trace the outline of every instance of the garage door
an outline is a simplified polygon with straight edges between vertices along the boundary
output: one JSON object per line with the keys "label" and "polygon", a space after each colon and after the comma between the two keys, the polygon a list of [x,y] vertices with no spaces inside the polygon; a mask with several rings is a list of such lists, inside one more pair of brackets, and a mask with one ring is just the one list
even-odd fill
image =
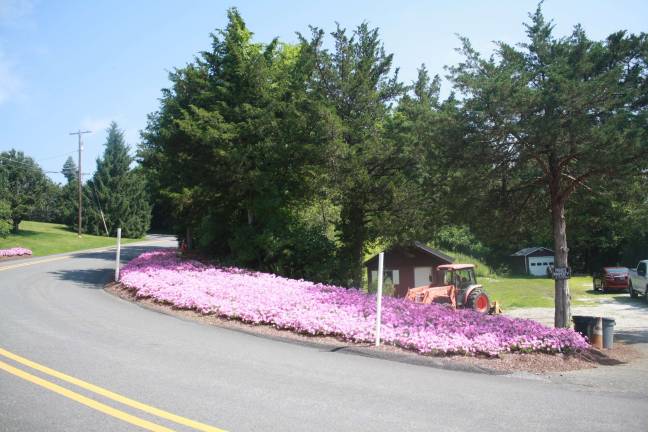
{"label": "garage door", "polygon": [[543,257],[528,257],[529,263],[529,274],[536,276],[547,276],[547,269],[549,265],[553,265],[554,257],[552,256],[547,256]]}

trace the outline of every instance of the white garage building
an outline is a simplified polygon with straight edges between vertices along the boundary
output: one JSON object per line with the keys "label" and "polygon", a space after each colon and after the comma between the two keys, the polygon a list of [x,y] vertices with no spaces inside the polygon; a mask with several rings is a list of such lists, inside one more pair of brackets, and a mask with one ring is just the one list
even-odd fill
{"label": "white garage building", "polygon": [[547,276],[547,268],[554,265],[554,254],[553,250],[543,247],[528,247],[520,250],[511,255],[512,261],[512,268],[517,273],[522,273],[534,276]]}

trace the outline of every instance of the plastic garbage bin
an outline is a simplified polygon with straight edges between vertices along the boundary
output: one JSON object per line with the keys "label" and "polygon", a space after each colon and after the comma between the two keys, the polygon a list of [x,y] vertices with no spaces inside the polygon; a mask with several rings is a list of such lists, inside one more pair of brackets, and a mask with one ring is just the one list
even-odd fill
{"label": "plastic garbage bin", "polygon": [[614,334],[615,320],[612,318],[606,317],[602,317],[603,325],[603,348],[612,349],[613,347]]}
{"label": "plastic garbage bin", "polygon": [[574,315],[576,316],[572,316],[572,320],[574,323],[574,330],[590,340],[591,342],[593,328],[596,322],[596,317],[590,316],[580,316]]}

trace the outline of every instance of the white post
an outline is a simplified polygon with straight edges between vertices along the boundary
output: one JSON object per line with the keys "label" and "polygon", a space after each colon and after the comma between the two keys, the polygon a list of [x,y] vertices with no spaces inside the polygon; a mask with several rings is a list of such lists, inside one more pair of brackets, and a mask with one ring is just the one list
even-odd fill
{"label": "white post", "polygon": [[378,276],[376,298],[376,320],[375,341],[375,345],[378,346],[380,345],[381,316],[382,298],[383,278],[383,274],[384,252],[379,253]]}
{"label": "white post", "polygon": [[115,278],[115,282],[119,282],[120,262],[121,237],[121,228],[117,228],[117,244],[116,257]]}

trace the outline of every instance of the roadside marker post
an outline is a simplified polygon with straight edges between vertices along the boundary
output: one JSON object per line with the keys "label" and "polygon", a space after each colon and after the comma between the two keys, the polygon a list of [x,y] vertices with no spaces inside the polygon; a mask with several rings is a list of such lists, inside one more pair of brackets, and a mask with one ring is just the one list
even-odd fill
{"label": "roadside marker post", "polygon": [[381,315],[382,299],[383,277],[384,251],[379,254],[378,275],[378,280],[376,296],[376,319],[375,342],[375,346],[379,346],[381,337],[380,333],[381,329]]}
{"label": "roadside marker post", "polygon": [[115,282],[119,282],[120,264],[120,260],[121,238],[121,228],[117,228],[117,242],[116,257],[115,278]]}

